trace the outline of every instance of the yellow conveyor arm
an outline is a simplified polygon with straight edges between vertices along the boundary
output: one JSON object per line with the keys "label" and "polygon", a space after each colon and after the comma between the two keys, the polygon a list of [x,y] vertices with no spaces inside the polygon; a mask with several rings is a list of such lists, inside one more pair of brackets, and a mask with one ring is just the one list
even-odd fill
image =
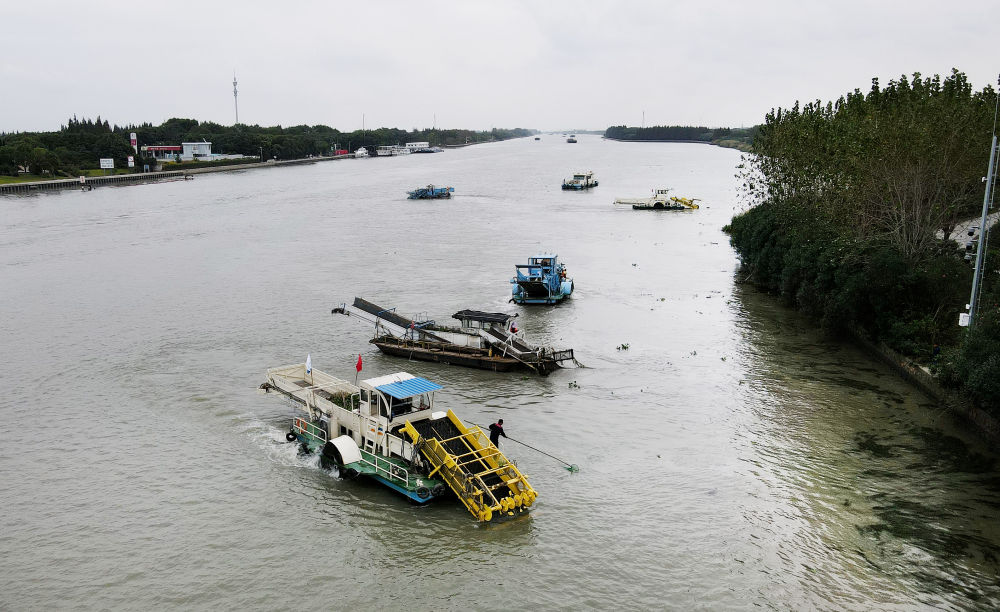
{"label": "yellow conveyor arm", "polygon": [[403,428],[433,468],[431,474],[442,478],[466,507],[478,520],[486,522],[524,512],[537,499],[537,494],[520,471],[492,443],[479,427],[467,428],[452,411],[448,409],[447,416],[460,435],[445,439],[421,436],[408,420]]}

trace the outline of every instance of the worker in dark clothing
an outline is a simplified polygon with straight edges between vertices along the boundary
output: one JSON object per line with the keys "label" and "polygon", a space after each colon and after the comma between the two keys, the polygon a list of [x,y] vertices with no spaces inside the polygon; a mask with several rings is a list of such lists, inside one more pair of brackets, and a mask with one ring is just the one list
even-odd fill
{"label": "worker in dark clothing", "polygon": [[490,435],[490,439],[494,446],[498,446],[500,436],[507,437],[503,429],[503,419],[499,419],[496,423],[489,425]]}

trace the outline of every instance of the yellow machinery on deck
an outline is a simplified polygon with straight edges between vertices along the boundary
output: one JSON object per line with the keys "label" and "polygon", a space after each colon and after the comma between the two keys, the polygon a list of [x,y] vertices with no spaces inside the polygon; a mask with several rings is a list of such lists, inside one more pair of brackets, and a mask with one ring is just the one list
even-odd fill
{"label": "yellow machinery on deck", "polygon": [[518,515],[527,511],[538,496],[525,477],[500,451],[478,427],[467,428],[450,409],[445,418],[415,423],[406,422],[403,429],[433,468],[429,475],[442,478],[466,507],[478,520],[486,522]]}

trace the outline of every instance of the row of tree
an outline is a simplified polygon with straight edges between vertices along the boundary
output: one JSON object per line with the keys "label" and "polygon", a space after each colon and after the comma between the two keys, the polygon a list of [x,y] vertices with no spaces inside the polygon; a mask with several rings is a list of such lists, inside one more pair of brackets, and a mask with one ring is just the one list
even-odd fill
{"label": "row of tree", "polygon": [[695,141],[716,143],[722,141],[742,142],[747,144],[751,143],[756,132],[757,128],[710,128],[703,126],[667,126],[633,127],[622,125],[607,128],[604,135],[610,139],[636,141]]}
{"label": "row of tree", "polygon": [[[130,145],[129,134],[135,131],[139,145],[178,145],[183,142],[212,141],[213,152],[284,159],[330,154],[334,148],[354,150],[362,146],[373,148],[378,146],[425,140],[437,146],[506,139],[531,135],[536,131],[525,129],[494,129],[487,131],[430,129],[409,131],[391,128],[342,132],[324,125],[284,127],[267,127],[243,125],[225,126],[216,123],[177,118],[169,119],[157,127],[150,124],[118,126],[100,118],[94,120],[72,118],[56,132],[0,134],[0,174],[16,175],[20,170],[35,174],[62,174],[72,176],[83,170],[98,168],[100,158],[114,158],[118,167],[126,167],[127,156],[137,156]],[[155,160],[138,157],[136,165],[153,164]]]}
{"label": "row of tree", "polygon": [[[956,324],[970,293],[971,271],[952,235],[958,222],[979,215],[983,194],[982,176],[987,164],[997,94],[990,86],[975,92],[964,74],[956,70],[945,78],[901,77],[882,88],[876,79],[867,94],[856,90],[831,103],[818,101],[768,113],[741,168],[742,190],[749,210],[735,217],[727,228],[743,262],[747,279],[782,296],[832,330],[849,325],[905,353],[935,363],[945,382],[964,389],[982,406],[1000,407],[1000,295],[994,274],[988,274],[978,324],[967,334]],[[944,350],[935,358],[937,344]]]}

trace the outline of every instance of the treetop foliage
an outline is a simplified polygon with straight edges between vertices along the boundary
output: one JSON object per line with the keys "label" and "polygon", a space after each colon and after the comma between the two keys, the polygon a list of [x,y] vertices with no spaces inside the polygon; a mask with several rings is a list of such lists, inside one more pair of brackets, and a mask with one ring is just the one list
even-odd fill
{"label": "treetop foliage", "polygon": [[857,89],[833,102],[815,101],[769,111],[753,142],[753,153],[743,167],[744,190],[751,206],[770,201],[810,208],[818,219],[836,224],[843,231],[859,239],[887,239],[908,258],[918,258],[933,249],[936,231],[952,232],[956,221],[974,214],[982,195],[983,152],[989,149],[996,95],[991,86],[975,93],[964,74],[955,70],[946,78],[913,76],[911,81],[905,75],[881,88],[876,78],[865,95]]}

